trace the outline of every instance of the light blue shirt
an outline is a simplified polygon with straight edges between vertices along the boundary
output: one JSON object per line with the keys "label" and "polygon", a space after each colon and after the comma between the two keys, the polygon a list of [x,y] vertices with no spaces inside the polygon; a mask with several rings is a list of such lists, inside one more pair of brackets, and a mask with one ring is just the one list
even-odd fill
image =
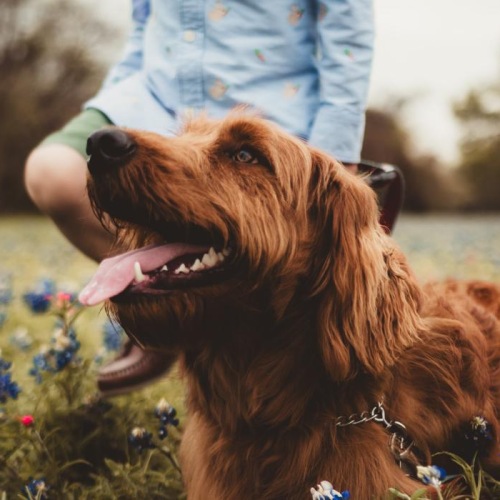
{"label": "light blue shirt", "polygon": [[373,8],[371,0],[133,0],[133,29],[128,40],[123,57],[110,71],[100,92],[85,105],[101,110],[117,125],[148,130],[168,135],[176,134],[185,116],[204,111],[211,117],[222,117],[238,104],[247,104],[291,133],[304,139],[345,162],[359,162],[364,127],[364,118],[371,68],[373,40]]}

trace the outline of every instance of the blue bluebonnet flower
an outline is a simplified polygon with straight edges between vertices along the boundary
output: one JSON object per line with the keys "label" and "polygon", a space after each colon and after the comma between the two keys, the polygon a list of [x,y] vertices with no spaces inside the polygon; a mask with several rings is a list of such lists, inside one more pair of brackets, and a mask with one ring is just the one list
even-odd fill
{"label": "blue bluebonnet flower", "polygon": [[417,466],[417,476],[424,484],[432,486],[436,488],[440,488],[441,484],[446,478],[446,472],[443,468],[433,465],[429,466]]}
{"label": "blue bluebonnet flower", "polygon": [[47,348],[42,348],[39,354],[36,354],[33,358],[33,367],[30,369],[29,374],[35,377],[36,383],[42,383],[42,372],[51,372],[52,368],[49,362],[50,356],[48,353],[49,349]]}
{"label": "blue bluebonnet flower", "polygon": [[163,398],[162,398],[157,405],[154,412],[155,416],[160,420],[160,425],[158,433],[159,438],[162,439],[166,438],[168,435],[168,424],[176,427],[179,425],[179,421],[176,417],[177,413],[175,409]]}
{"label": "blue bluebonnet flower", "polygon": [[140,453],[145,449],[152,449],[156,447],[152,440],[152,434],[144,428],[140,427],[135,427],[129,435],[128,440],[132,447],[136,449]]}
{"label": "blue bluebonnet flower", "polygon": [[109,319],[103,326],[103,342],[104,346],[107,351],[117,351],[120,349],[123,342],[123,330],[119,324],[115,321]]}
{"label": "blue bluebonnet flower", "polygon": [[[7,361],[0,357],[0,373],[6,371],[10,369],[12,365],[12,363]],[[1,356],[1,352],[0,350],[0,354]]]}
{"label": "blue bluebonnet flower", "polygon": [[68,364],[77,359],[76,354],[80,347],[80,343],[77,338],[75,332],[72,328],[67,332],[62,328],[57,328],[51,340],[52,347],[42,348],[41,352],[33,357],[33,366],[30,371],[30,375],[34,376],[37,382],[40,383],[42,379],[42,372],[56,373],[62,371]]}
{"label": "blue bluebonnet flower", "polygon": [[0,376],[0,403],[5,403],[8,398],[17,399],[18,395],[21,391],[21,390],[16,382],[12,381],[10,373],[2,373]]}
{"label": "blue bluebonnet flower", "polygon": [[55,371],[60,371],[67,366],[70,362],[74,360],[76,352],[80,349],[80,343],[77,338],[74,329],[70,329],[66,333],[63,328],[57,329],[52,338],[53,347],[55,362]]}
{"label": "blue bluebonnet flower", "polygon": [[321,481],[316,488],[311,488],[310,491],[313,500],[346,500],[350,498],[350,494],[347,490],[342,492],[339,492],[333,488],[333,486],[330,482],[326,481]]}
{"label": "blue bluebonnet flower", "polygon": [[39,479],[31,479],[24,487],[22,491],[25,498],[31,498],[39,500],[44,500],[48,499],[47,491],[49,489],[46,483],[44,477]]}
{"label": "blue bluebonnet flower", "polygon": [[0,357],[0,403],[5,403],[9,399],[17,399],[18,395],[21,391],[17,383],[12,380],[10,371],[11,363],[6,361]]}
{"label": "blue bluebonnet flower", "polygon": [[33,289],[23,294],[23,300],[33,313],[43,313],[49,310],[53,297],[56,291],[55,281],[44,279],[35,284]]}
{"label": "blue bluebonnet flower", "polygon": [[480,452],[484,452],[488,444],[493,440],[492,429],[491,424],[484,417],[480,416],[476,416],[471,419],[470,423],[470,427],[465,433],[465,438],[473,444],[474,448]]}

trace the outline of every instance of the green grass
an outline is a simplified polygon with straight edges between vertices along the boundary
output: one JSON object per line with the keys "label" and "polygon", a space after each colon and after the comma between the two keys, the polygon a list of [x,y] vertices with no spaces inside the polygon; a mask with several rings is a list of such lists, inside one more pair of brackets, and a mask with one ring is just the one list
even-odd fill
{"label": "green grass", "polygon": [[401,218],[396,227],[394,236],[408,257],[412,266],[420,280],[425,281],[449,278],[468,279],[479,279],[500,282],[500,218],[499,214],[462,216],[456,215],[428,215],[422,216],[406,215]]}
{"label": "green grass", "polygon": [[[30,363],[34,351],[48,342],[54,329],[54,318],[49,315],[33,315],[21,300],[24,292],[30,289],[37,280],[47,278],[55,280],[59,289],[79,291],[87,282],[96,268],[96,264],[76,251],[47,219],[39,217],[10,217],[0,219],[0,273],[10,273],[13,278],[14,300],[9,308],[8,317],[0,332],[0,343],[4,356],[15,360],[13,370],[15,377],[27,390],[22,392],[31,392],[33,385],[32,377],[27,374],[25,368]],[[102,345],[102,327],[106,319],[105,313],[99,306],[85,311],[76,322],[76,326],[82,346],[80,350],[82,357],[92,360]],[[141,391],[144,398],[151,399],[163,397],[167,391],[171,394],[168,398],[172,403],[182,406],[182,391],[175,373],[166,381]],[[33,339],[33,347],[28,351],[21,351],[9,343],[10,334],[20,328],[26,328]],[[90,367],[90,376],[95,373],[98,365]]]}
{"label": "green grass", "polygon": [[[38,279],[47,278],[55,280],[60,290],[79,291],[88,280],[97,266],[71,247],[47,219],[39,217],[0,217],[0,274],[11,274],[14,297],[7,310],[7,318],[0,330],[1,357],[12,362],[12,378],[23,389],[18,398],[0,406],[4,413],[0,417],[0,499],[3,491],[8,499],[17,498],[22,488],[30,479],[43,477],[49,486],[49,498],[111,498],[129,499],[146,498],[183,498],[180,475],[173,468],[162,447],[169,446],[175,455],[180,433],[173,429],[166,441],[155,440],[159,449],[138,453],[126,443],[130,432],[136,426],[148,428],[155,436],[159,423],[153,414],[157,402],[163,397],[180,412],[181,426],[184,417],[182,384],[175,368],[168,378],[131,395],[114,398],[110,405],[96,400],[96,375],[99,365],[94,359],[102,344],[102,329],[107,315],[97,307],[83,311],[73,324],[81,344],[79,356],[83,362],[54,375],[48,373],[41,384],[37,384],[29,372],[34,355],[49,344],[55,327],[55,317],[50,314],[34,315],[23,302],[22,296]],[[21,329],[26,331],[33,342],[29,349],[23,350],[11,343],[13,335]],[[26,413],[35,416],[35,426],[25,429],[17,419]]]}
{"label": "green grass", "polygon": [[[50,487],[49,498],[121,498],[179,498],[183,496],[179,477],[162,448],[165,443],[158,441],[158,449],[138,455],[126,442],[132,427],[143,426],[155,434],[158,424],[152,413],[157,401],[163,397],[179,410],[181,423],[184,419],[183,387],[175,370],[168,378],[131,395],[114,398],[109,406],[95,400],[95,379],[98,365],[93,358],[102,346],[102,327],[106,318],[104,312],[97,307],[84,311],[74,325],[81,343],[80,356],[83,362],[56,375],[48,375],[42,384],[37,384],[28,373],[34,355],[49,342],[54,329],[54,316],[32,314],[22,300],[22,294],[42,277],[54,279],[60,289],[79,291],[95,270],[95,264],[77,252],[59,233],[47,219],[40,217],[0,217],[0,275],[9,273],[13,280],[14,299],[8,309],[7,319],[0,329],[0,345],[2,357],[13,362],[12,377],[23,389],[18,399],[3,405],[4,413],[0,420],[0,498],[18,498],[22,487],[32,478],[44,477]],[[399,222],[395,236],[422,281],[450,277],[483,279],[500,281],[500,218],[496,216],[455,217],[451,216],[405,216]],[[12,344],[11,337],[23,328],[33,340],[31,347],[24,351]],[[31,413],[35,418],[35,426],[24,429],[17,417]],[[175,455],[179,434],[174,431],[166,443]]]}

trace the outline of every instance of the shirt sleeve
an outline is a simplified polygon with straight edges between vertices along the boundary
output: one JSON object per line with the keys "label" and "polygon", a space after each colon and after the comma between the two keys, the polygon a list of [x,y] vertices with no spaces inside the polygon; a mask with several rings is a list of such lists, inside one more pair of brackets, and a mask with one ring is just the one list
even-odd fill
{"label": "shirt sleeve", "polygon": [[317,30],[318,42],[318,57],[317,62],[320,84],[320,105],[310,133],[309,143],[331,154],[336,158],[346,163],[359,163],[364,130],[366,104],[372,65],[374,33],[373,18],[373,0],[326,0],[319,5]]}
{"label": "shirt sleeve", "polygon": [[122,57],[119,62],[112,67],[108,73],[103,83],[102,88],[109,87],[121,81],[142,68],[143,60],[143,42],[145,25],[150,14],[150,0],[132,0],[132,27],[126,43]]}

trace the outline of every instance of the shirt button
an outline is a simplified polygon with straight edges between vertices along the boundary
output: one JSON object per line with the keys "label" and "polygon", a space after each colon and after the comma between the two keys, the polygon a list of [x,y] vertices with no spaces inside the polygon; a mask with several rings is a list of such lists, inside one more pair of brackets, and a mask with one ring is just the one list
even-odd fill
{"label": "shirt button", "polygon": [[183,39],[187,42],[193,42],[196,38],[196,34],[195,32],[191,30],[186,30],[183,35]]}

